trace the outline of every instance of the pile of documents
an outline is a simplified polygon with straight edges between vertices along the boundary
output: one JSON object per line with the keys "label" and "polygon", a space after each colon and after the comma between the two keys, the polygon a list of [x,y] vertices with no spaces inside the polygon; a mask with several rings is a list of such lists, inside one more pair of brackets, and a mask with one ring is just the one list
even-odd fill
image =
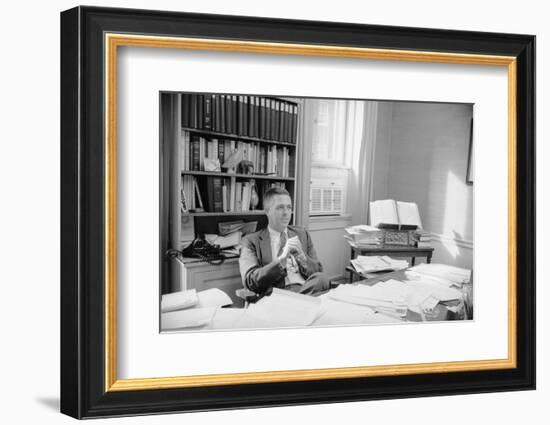
{"label": "pile of documents", "polygon": [[418,248],[422,248],[431,247],[431,233],[423,230],[417,230],[412,236],[413,240],[415,241],[416,245]]}
{"label": "pile of documents", "polygon": [[268,296],[264,297],[244,310],[244,313],[235,324],[235,328],[253,328],[296,327],[309,326],[319,317],[323,314],[322,302],[319,298],[309,296],[277,288],[273,288],[273,292]]}
{"label": "pile of documents", "polygon": [[371,286],[363,285],[341,285],[330,292],[329,297],[335,300],[348,303],[370,307],[374,311],[397,317],[404,317],[407,312],[407,307],[406,298],[409,293],[404,283],[394,280],[390,280]]}
{"label": "pile of documents", "polygon": [[231,305],[232,301],[226,293],[217,288],[212,288],[204,291],[198,292],[194,289],[167,294],[163,295],[161,299],[161,327],[162,331],[179,330],[190,328],[202,327],[211,323],[218,310],[223,306]]}
{"label": "pile of documents", "polygon": [[380,313],[395,317],[404,318],[407,314],[407,309],[421,315],[430,314],[439,303],[455,301],[458,303],[462,302],[462,292],[454,288],[446,287],[436,283],[423,281],[402,281],[390,279],[384,282],[380,282],[372,286],[364,285],[341,285],[329,293],[330,298],[351,304],[367,306]]}
{"label": "pile of documents", "polygon": [[219,245],[222,250],[230,248],[237,246],[240,242],[242,237],[242,231],[238,230],[224,236],[213,234],[205,234],[204,237],[210,244],[215,245]]}
{"label": "pile of documents", "polygon": [[351,263],[357,272],[361,274],[377,272],[401,270],[408,267],[408,261],[404,260],[397,260],[393,259],[388,256],[362,256],[360,255],[356,258],[351,260]]}
{"label": "pile of documents", "polygon": [[443,264],[420,264],[409,269],[406,273],[407,278],[413,280],[421,280],[440,284],[447,287],[451,287],[453,286],[461,288],[465,284],[469,283],[471,279],[471,270]]}
{"label": "pile of documents", "polygon": [[372,226],[364,225],[355,225],[345,229],[345,233],[344,238],[349,241],[353,245],[358,246],[362,246],[366,245],[370,246],[375,245],[381,245],[383,242],[383,232],[377,228]]}

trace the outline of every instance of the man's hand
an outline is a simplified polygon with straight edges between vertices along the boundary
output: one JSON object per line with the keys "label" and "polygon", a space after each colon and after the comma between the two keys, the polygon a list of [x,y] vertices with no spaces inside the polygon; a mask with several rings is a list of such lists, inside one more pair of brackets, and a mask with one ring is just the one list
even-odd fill
{"label": "man's hand", "polygon": [[281,254],[278,259],[282,266],[286,266],[286,261],[289,255],[293,255],[297,260],[302,261],[306,260],[306,258],[301,245],[299,238],[296,236],[288,239],[285,245]]}
{"label": "man's hand", "polygon": [[290,255],[292,255],[298,263],[302,265],[306,262],[307,262],[307,258],[304,252],[300,241],[298,237],[296,236],[290,239],[289,239],[287,244],[289,247]]}
{"label": "man's hand", "polygon": [[302,257],[305,255],[303,251],[302,246],[298,237],[294,236],[288,240],[286,245],[289,247],[290,254],[291,254],[296,257]]}
{"label": "man's hand", "polygon": [[290,248],[288,242],[287,240],[287,242],[283,248],[282,252],[277,258],[281,265],[281,266],[286,267],[286,263],[287,259],[290,254]]}

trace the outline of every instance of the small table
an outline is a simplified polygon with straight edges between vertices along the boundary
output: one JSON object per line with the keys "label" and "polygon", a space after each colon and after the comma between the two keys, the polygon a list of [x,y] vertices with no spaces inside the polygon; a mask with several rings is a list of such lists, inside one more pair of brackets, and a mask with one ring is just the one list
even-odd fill
{"label": "small table", "polygon": [[386,255],[399,258],[406,257],[411,257],[411,266],[415,266],[415,257],[426,257],[427,263],[431,263],[431,260],[434,249],[433,247],[422,247],[420,248],[411,246],[391,245],[374,245],[371,247],[361,247],[350,245],[351,251],[351,259],[355,258],[359,255],[371,256],[380,255]]}

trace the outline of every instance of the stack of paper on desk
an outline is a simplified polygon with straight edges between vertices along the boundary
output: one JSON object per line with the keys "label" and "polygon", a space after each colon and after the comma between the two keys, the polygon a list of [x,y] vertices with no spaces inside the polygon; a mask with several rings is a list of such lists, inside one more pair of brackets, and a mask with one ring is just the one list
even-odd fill
{"label": "stack of paper on desk", "polygon": [[216,311],[216,307],[208,307],[204,308],[194,308],[163,313],[161,316],[161,329],[164,331],[180,330],[192,328],[202,327],[210,323]]}
{"label": "stack of paper on desk", "polygon": [[163,295],[161,301],[161,327],[162,331],[180,330],[199,327],[205,327],[211,323],[216,312],[220,307],[232,304],[230,297],[224,292],[217,288],[212,288],[204,291],[198,292],[194,289],[167,294]]}
{"label": "stack of paper on desk", "polygon": [[344,236],[348,241],[356,245],[381,245],[383,242],[383,232],[376,228],[372,226],[364,225],[355,225],[357,226],[352,226],[345,229],[346,234]]}
{"label": "stack of paper on desk", "polygon": [[364,273],[399,270],[404,269],[408,267],[408,261],[404,260],[397,260],[393,259],[388,256],[363,256],[359,255],[356,259],[352,259],[351,262],[355,269],[360,273]]}
{"label": "stack of paper on desk", "polygon": [[375,310],[367,306],[357,305],[335,300],[330,298],[329,294],[326,294],[318,298],[321,299],[323,312],[313,323],[314,326],[354,325],[372,323],[371,316],[375,315]]}
{"label": "stack of paper on desk", "polygon": [[168,294],[164,294],[161,299],[161,312],[167,312],[191,308],[216,307],[231,305],[233,300],[223,291],[217,288],[212,288],[210,289],[198,292],[194,289],[176,292]]}
{"label": "stack of paper on desk", "polygon": [[403,282],[393,279],[371,286],[361,285],[341,285],[328,294],[332,299],[353,304],[357,304],[371,307],[375,311],[398,317],[406,316],[407,309],[419,312],[425,312],[433,310],[439,302],[462,301],[462,293],[454,288],[446,287],[436,283],[418,280]]}
{"label": "stack of paper on desk", "polygon": [[371,307],[374,310],[401,317],[406,315],[407,308],[406,301],[407,294],[406,285],[401,282],[394,280],[389,280],[386,282],[381,282],[373,286],[359,285],[341,285],[330,292],[329,296],[334,300]]}
{"label": "stack of paper on desk", "polygon": [[470,282],[471,276],[471,270],[447,265],[441,264],[435,264],[420,264],[411,268],[406,273],[408,278],[415,280],[421,279],[436,282],[446,286],[456,286],[460,287],[464,284]]}
{"label": "stack of paper on desk", "polygon": [[193,290],[181,291],[177,292],[163,295],[161,301],[161,312],[167,312],[174,311],[196,306],[198,303],[198,298],[196,290],[192,289]]}
{"label": "stack of paper on desk", "polygon": [[321,300],[317,298],[285,290],[274,288],[272,294],[263,298],[256,303],[249,306],[241,318],[236,322],[235,327],[240,328],[290,327],[311,325],[323,312],[321,305]]}
{"label": "stack of paper on desk", "polygon": [[236,328],[235,324],[240,317],[244,314],[245,309],[231,308],[209,307],[199,308],[163,313],[161,317],[161,328],[163,332],[205,330],[220,330]]}

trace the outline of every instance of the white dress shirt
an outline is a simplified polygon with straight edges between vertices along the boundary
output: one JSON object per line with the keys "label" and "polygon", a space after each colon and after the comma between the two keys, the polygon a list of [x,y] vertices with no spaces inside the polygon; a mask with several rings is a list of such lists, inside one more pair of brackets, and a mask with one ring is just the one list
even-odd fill
{"label": "white dress shirt", "polygon": [[[300,274],[298,265],[296,260],[291,254],[287,258],[286,271],[287,269],[287,276],[285,279],[285,286],[292,284],[299,284],[303,285],[305,281],[304,277]],[[278,258],[278,254],[280,246],[281,233],[275,230],[268,226],[268,229],[270,236],[272,255],[272,257],[274,260]],[[284,233],[286,234],[288,241],[288,229],[285,229]]]}

